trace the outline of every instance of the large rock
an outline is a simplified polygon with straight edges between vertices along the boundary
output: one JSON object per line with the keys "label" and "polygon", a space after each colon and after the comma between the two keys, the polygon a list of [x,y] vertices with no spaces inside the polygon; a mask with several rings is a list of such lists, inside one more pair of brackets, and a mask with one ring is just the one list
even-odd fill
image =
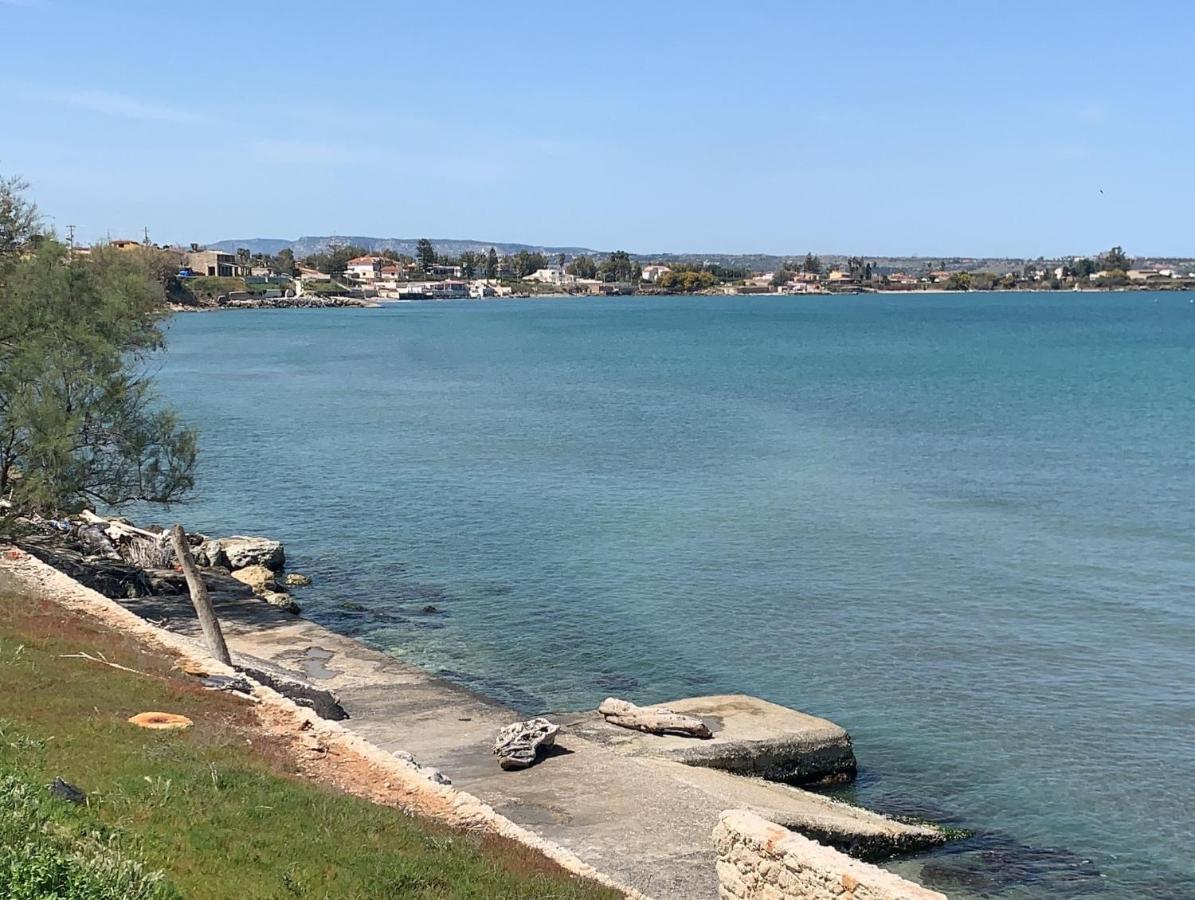
{"label": "large rock", "polygon": [[348,720],[349,716],[334,693],[282,674],[276,671],[268,671],[264,668],[238,665],[234,667],[238,671],[284,695],[299,705],[312,709],[315,713],[323,718],[335,721]]}
{"label": "large rock", "polygon": [[502,729],[497,736],[493,748],[493,753],[498,756],[500,767],[504,770],[524,769],[535,763],[541,751],[553,745],[559,728],[547,719],[538,717],[528,720],[514,723]]}
{"label": "large rock", "polygon": [[233,570],[259,565],[276,572],[282,568],[285,562],[285,555],[283,546],[280,542],[265,538],[245,536],[232,536],[225,538],[209,539],[201,544],[194,552],[197,563],[202,566],[223,567]]}
{"label": "large rock", "polygon": [[232,571],[231,577],[251,587],[256,594],[264,594],[268,591],[277,591],[276,573],[262,565],[253,565]]}

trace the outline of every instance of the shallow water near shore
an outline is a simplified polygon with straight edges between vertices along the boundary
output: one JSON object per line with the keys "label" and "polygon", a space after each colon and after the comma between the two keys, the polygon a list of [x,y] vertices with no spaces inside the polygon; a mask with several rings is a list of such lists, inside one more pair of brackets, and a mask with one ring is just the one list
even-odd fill
{"label": "shallow water near shore", "polygon": [[742,691],[828,717],[850,729],[864,771],[851,799],[896,811],[932,813],[980,834],[941,855],[896,866],[955,897],[1195,897],[1195,402],[1195,306],[1189,293],[798,298],[629,298],[403,304],[381,309],[250,311],[174,317],[158,377],[162,392],[202,433],[201,495],[172,515],[201,531],[269,534],[286,542],[292,568],[316,579],[297,595],[307,616],[527,710],[590,707],[611,693],[647,703],[692,694]]}

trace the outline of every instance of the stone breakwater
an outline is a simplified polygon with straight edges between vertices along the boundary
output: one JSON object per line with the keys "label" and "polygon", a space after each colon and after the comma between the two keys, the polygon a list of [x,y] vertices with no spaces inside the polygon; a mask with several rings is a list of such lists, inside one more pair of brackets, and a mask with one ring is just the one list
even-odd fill
{"label": "stone breakwater", "polygon": [[785,897],[805,900],[947,900],[945,895],[923,888],[881,868],[862,862],[772,823],[749,811],[732,810],[722,814],[713,835],[717,854],[718,889],[721,900],[780,900]]}

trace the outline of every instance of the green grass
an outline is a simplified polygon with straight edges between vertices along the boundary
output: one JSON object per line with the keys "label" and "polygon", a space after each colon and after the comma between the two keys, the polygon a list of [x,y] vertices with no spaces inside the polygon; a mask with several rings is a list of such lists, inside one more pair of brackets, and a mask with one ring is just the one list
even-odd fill
{"label": "green grass", "polygon": [[[0,800],[0,896],[16,898],[54,896],[76,900],[161,900],[165,898],[592,898],[618,895],[574,878],[525,847],[497,838],[462,834],[297,778],[287,749],[256,729],[254,708],[232,697],[208,692],[169,668],[170,660],[54,607],[0,594],[0,780],[0,790],[15,801]],[[183,713],[196,723],[184,732],[149,732],[126,723],[128,716],[150,710]],[[51,797],[45,787],[58,776],[88,792],[88,803],[78,807]],[[149,674],[120,672],[84,659],[62,657],[82,649]],[[57,892],[35,888],[40,877]]]}
{"label": "green grass", "polygon": [[304,293],[311,294],[338,294],[345,293],[346,289],[340,284],[333,282],[324,283],[322,282],[309,282],[304,284]]}
{"label": "green grass", "polygon": [[248,289],[243,278],[206,276],[195,276],[179,280],[183,287],[197,297],[213,298],[236,291],[244,291]]}

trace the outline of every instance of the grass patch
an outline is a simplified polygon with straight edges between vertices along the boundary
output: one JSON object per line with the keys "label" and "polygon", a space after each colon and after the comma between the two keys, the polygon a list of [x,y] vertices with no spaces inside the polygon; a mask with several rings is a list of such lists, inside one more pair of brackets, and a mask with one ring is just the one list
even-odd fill
{"label": "grass patch", "polygon": [[303,287],[304,294],[328,294],[332,295],[345,293],[347,289],[341,285],[335,282],[306,282]]}
{"label": "grass patch", "polygon": [[[74,900],[156,900],[178,896],[193,898],[598,898],[618,895],[571,876],[528,848],[497,838],[464,834],[298,779],[286,749],[254,729],[254,708],[235,698],[206,691],[170,669],[170,659],[51,605],[7,595],[0,583],[0,695],[5,698],[0,726],[0,803],[0,897],[53,896]],[[147,732],[125,722],[130,715],[151,710],[183,713],[196,723],[185,732]],[[45,787],[58,776],[87,792],[87,803],[78,807],[51,796]],[[147,673],[135,675],[63,655],[83,650]],[[25,881],[45,877],[56,889],[30,894]]]}
{"label": "grass patch", "polygon": [[196,297],[210,300],[222,295],[226,295],[235,291],[245,291],[249,289],[242,278],[207,276],[195,276],[179,280],[182,288]]}

